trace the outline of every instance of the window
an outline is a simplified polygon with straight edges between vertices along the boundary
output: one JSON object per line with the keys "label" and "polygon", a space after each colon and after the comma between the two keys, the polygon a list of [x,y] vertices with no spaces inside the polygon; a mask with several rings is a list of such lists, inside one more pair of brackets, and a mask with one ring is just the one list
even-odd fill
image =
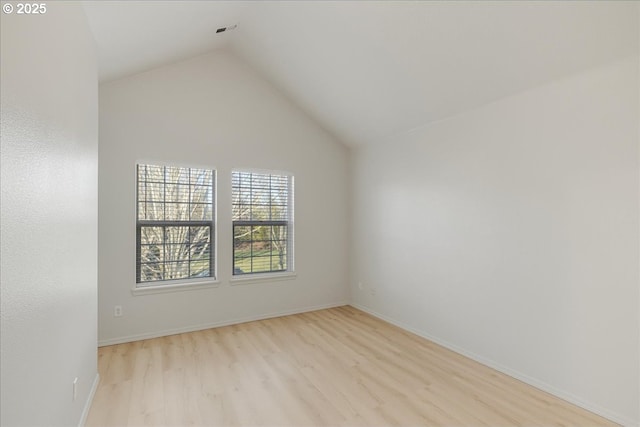
{"label": "window", "polygon": [[137,172],[137,283],[142,283],[211,277],[215,277],[214,270],[214,194],[215,174],[214,170],[138,164]]}
{"label": "window", "polygon": [[257,173],[246,171],[233,171],[232,177],[233,258],[233,272],[234,276],[250,274],[293,271],[293,238],[293,177],[284,174]]}

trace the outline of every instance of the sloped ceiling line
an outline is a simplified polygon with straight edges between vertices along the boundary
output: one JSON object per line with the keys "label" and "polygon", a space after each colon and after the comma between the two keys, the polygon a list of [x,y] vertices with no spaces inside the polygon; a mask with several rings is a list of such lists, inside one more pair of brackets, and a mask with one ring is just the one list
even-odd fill
{"label": "sloped ceiling line", "polygon": [[[108,2],[90,1],[84,4],[97,42],[101,79],[105,81],[216,49],[227,48],[249,63],[324,127],[346,144],[353,146],[377,142],[394,135],[576,72],[637,53],[638,2],[456,2],[352,1],[334,2],[300,1],[293,2],[145,1]],[[215,35],[216,29],[238,23],[236,30]]]}

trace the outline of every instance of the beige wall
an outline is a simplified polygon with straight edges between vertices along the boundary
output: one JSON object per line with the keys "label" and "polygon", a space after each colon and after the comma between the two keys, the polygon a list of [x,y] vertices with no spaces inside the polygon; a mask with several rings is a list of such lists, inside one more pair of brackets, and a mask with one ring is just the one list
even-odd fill
{"label": "beige wall", "polygon": [[632,57],[524,92],[394,138],[381,145],[355,151],[353,165],[353,237],[351,295],[353,303],[524,380],[620,422],[635,426],[639,420],[638,361],[639,224],[638,57]]}
{"label": "beige wall", "polygon": [[[103,344],[200,328],[267,316],[345,303],[347,299],[347,238],[348,206],[347,187],[347,150],[302,113],[255,73],[229,53],[220,52],[209,54],[101,85],[100,102],[99,340]],[[135,166],[137,161],[214,167],[217,171],[218,287],[153,295],[132,296],[131,290],[135,285]],[[232,259],[230,172],[234,168],[246,168],[289,171],[295,176],[295,279],[231,285]],[[114,305],[123,306],[123,317],[113,318]]]}
{"label": "beige wall", "polygon": [[[46,15],[34,16],[1,13],[1,98],[2,102],[1,219],[1,422],[2,426],[72,426],[80,422],[97,375],[96,353],[97,335],[97,240],[98,92],[96,64],[91,36],[81,4],[77,2],[48,2]],[[73,380],[78,377],[76,400],[73,399]]]}

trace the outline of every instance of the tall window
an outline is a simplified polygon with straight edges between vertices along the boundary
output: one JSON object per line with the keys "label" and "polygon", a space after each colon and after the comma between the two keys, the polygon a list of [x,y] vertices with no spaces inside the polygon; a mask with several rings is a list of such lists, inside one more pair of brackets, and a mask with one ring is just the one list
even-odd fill
{"label": "tall window", "polygon": [[265,173],[258,173],[247,171],[233,171],[232,176],[233,259],[233,269],[234,275],[293,271],[293,246],[292,242],[293,226],[293,177],[289,175]]}
{"label": "tall window", "polygon": [[214,170],[140,164],[137,167],[137,283],[141,283],[209,277],[215,277],[213,245],[214,239],[214,190],[215,174]]}

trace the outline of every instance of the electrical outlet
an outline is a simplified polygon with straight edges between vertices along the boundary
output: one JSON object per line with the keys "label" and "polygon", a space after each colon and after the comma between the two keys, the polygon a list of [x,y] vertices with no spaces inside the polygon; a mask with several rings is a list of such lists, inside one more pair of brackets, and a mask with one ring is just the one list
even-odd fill
{"label": "electrical outlet", "polygon": [[77,391],[78,377],[75,377],[74,381],[73,382],[73,401],[75,401],[77,397]]}
{"label": "electrical outlet", "polygon": [[363,290],[363,284],[362,282],[358,282],[358,288],[359,290]]}
{"label": "electrical outlet", "polygon": [[116,306],[114,306],[114,317],[119,317],[123,316],[122,306],[118,305]]}
{"label": "electrical outlet", "polygon": [[371,297],[372,296],[376,296],[376,290],[373,286],[370,290]]}

